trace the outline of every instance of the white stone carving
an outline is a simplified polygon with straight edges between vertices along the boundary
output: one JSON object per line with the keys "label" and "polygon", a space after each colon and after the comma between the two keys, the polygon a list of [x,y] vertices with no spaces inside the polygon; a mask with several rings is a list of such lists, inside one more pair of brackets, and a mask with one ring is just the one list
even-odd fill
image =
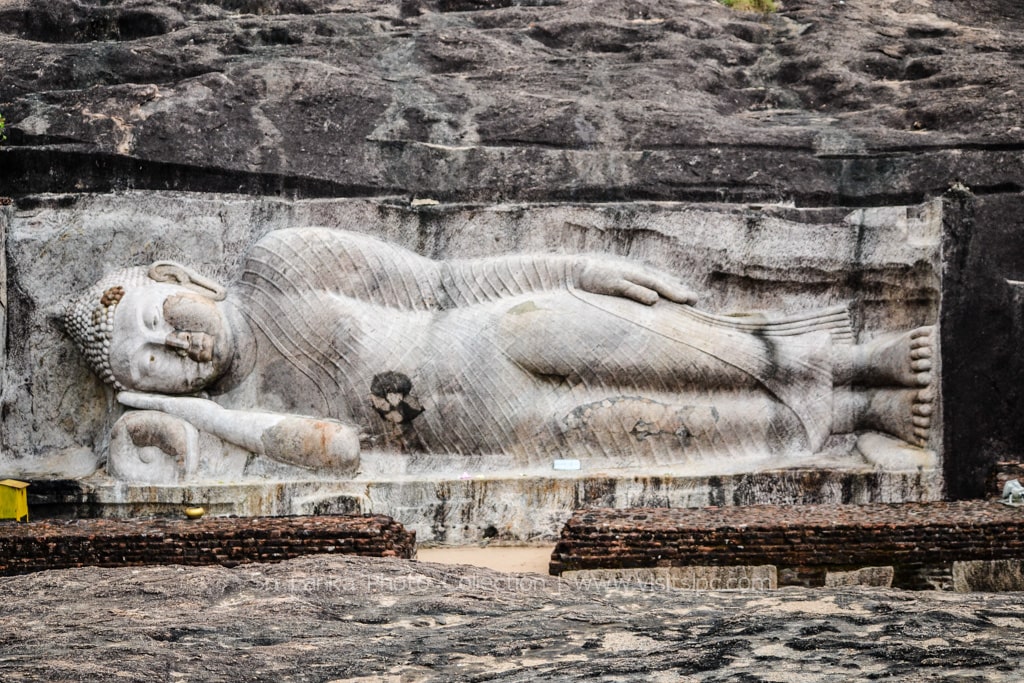
{"label": "white stone carving", "polygon": [[[501,456],[520,467],[550,466],[558,458],[667,464],[719,459],[792,457],[818,452],[832,433],[882,432],[917,450],[926,446],[933,423],[932,327],[879,335],[865,344],[855,345],[849,315],[841,306],[811,313],[723,315],[701,311],[695,295],[680,279],[627,260],[601,256],[518,255],[473,259],[432,260],[372,237],[339,230],[300,228],[269,232],[248,253],[239,279],[226,290],[186,267],[167,262],[109,273],[69,309],[66,326],[94,369],[117,390],[122,405],[153,412],[129,412],[116,424],[108,471],[131,481],[182,483],[204,472],[241,477],[240,451],[290,466],[351,476],[359,469],[360,452]],[[200,462],[218,451],[198,444],[213,437],[224,443],[230,468]]]}

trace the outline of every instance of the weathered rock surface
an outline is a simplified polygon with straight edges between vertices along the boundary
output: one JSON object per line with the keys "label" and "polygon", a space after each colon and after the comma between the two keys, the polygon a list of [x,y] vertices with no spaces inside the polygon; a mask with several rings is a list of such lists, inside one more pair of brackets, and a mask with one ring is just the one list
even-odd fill
{"label": "weathered rock surface", "polygon": [[98,5],[69,0],[42,3],[2,0],[0,18],[5,45],[0,81],[0,107],[11,124],[0,180],[7,193],[135,187],[299,192],[305,194],[422,194],[446,200],[700,198],[862,203],[896,197],[906,201],[941,192],[955,180],[989,191],[1021,187],[1024,86],[1016,58],[1024,43],[1016,27],[1024,14],[1013,2],[849,2],[789,0],[781,13],[766,16],[732,11],[711,0],[498,2],[315,0],[115,1]]}
{"label": "weathered rock surface", "polygon": [[891,587],[893,582],[894,570],[890,565],[883,567],[864,567],[856,570],[846,571],[827,572],[825,579],[825,586],[832,588],[858,586],[883,587]]}
{"label": "weathered rock surface", "polygon": [[321,556],[272,565],[223,568],[84,569],[52,571],[1,580],[0,669],[4,680],[145,680],[272,681],[383,680],[406,681],[491,680],[647,681],[658,680],[749,681],[858,680],[893,677],[904,680],[1017,681],[1022,649],[1019,595],[914,593],[882,589],[788,589],[766,592],[645,591],[563,582],[548,577],[410,562]]}

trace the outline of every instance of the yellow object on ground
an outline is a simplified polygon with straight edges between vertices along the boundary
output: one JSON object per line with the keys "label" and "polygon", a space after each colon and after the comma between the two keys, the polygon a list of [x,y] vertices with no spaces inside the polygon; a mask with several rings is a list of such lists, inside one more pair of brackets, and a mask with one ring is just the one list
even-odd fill
{"label": "yellow object on ground", "polygon": [[19,521],[28,521],[27,489],[28,483],[10,479],[0,480],[0,519],[15,519]]}

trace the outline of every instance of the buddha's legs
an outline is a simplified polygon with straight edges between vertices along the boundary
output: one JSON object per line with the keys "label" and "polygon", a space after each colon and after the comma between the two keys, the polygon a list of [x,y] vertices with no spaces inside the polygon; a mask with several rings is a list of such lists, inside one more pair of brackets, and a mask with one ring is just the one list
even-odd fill
{"label": "buddha's legs", "polygon": [[[755,388],[759,386],[758,376],[772,364],[771,341],[751,342],[748,335],[714,329],[680,312],[683,307],[665,302],[650,307],[623,299],[583,294],[555,293],[534,297],[508,310],[500,319],[498,344],[516,364],[537,376],[564,378],[571,385],[616,387],[671,392],[702,390]],[[744,367],[724,359],[741,354]],[[793,372],[787,368],[776,368],[776,372]],[[733,348],[744,344],[750,348]]]}
{"label": "buddha's legs", "polygon": [[565,292],[533,296],[508,305],[497,321],[495,343],[512,362],[535,377],[557,380],[557,385],[621,394],[671,396],[698,396],[710,406],[722,392],[770,398],[783,413],[791,411],[806,431],[811,450],[816,450],[831,431],[832,407],[831,336],[821,331],[792,336],[761,336],[708,320],[688,307],[662,301],[650,307],[620,298]]}
{"label": "buddha's legs", "polygon": [[[608,297],[551,294],[537,297],[508,309],[498,326],[499,344],[514,362],[535,375],[562,377],[571,384],[643,389],[665,392],[765,389],[799,415],[814,445],[826,434],[865,429],[879,430],[920,446],[926,442],[931,425],[933,329],[925,326],[905,333],[885,335],[862,345],[827,344],[827,332],[771,339],[709,326],[687,314],[684,307],[666,303],[649,307]],[[817,409],[827,405],[825,414]]]}

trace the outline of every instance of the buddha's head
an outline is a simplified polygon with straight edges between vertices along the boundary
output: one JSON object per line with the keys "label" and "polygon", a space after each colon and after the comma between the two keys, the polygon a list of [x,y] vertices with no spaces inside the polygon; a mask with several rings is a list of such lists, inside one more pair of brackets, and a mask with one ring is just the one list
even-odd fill
{"label": "buddha's head", "polygon": [[71,303],[65,314],[65,327],[95,372],[115,389],[172,394],[187,394],[199,391],[224,374],[232,358],[233,340],[221,303],[225,297],[223,287],[174,262],[158,262],[149,267],[127,268],[108,274]]}

